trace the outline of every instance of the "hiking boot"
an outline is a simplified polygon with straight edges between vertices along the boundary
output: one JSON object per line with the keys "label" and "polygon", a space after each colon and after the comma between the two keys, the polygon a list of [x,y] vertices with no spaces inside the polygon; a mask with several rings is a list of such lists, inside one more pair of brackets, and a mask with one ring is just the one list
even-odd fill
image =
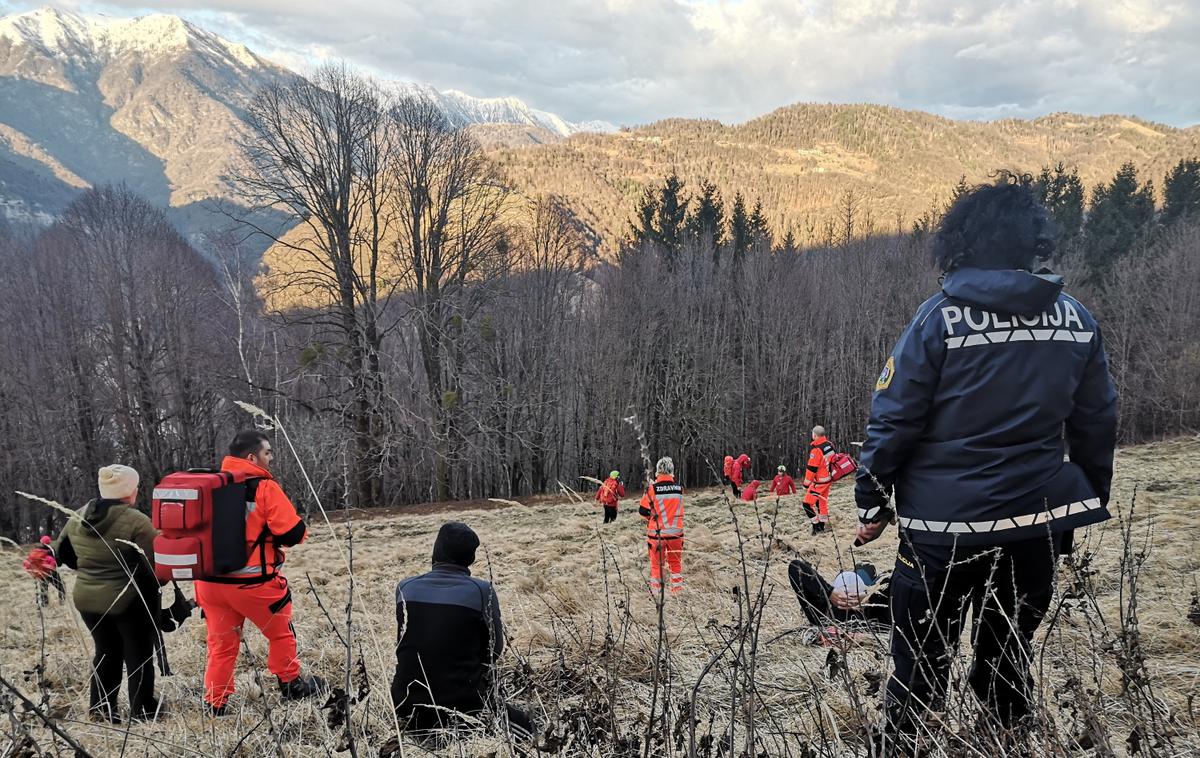
{"label": "hiking boot", "polygon": [[88,717],[92,722],[118,724],[121,722],[120,716],[113,710],[103,706],[94,706],[88,710]]}
{"label": "hiking boot", "polygon": [[328,683],[323,678],[313,675],[302,675],[287,683],[280,681],[279,687],[284,700],[297,700],[319,695],[329,691]]}
{"label": "hiking boot", "polygon": [[210,717],[221,717],[226,715],[227,711],[227,704],[222,704],[218,706],[214,706],[211,704],[206,702],[204,705],[206,714]]}
{"label": "hiking boot", "polygon": [[130,722],[150,722],[163,720],[170,717],[170,711],[159,703],[155,702],[152,706],[148,706],[137,712],[131,713],[130,718]]}

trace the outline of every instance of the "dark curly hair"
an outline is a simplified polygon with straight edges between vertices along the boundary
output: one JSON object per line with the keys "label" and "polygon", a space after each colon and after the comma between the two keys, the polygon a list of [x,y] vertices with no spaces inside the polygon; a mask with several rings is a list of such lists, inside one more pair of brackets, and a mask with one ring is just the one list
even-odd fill
{"label": "dark curly hair", "polygon": [[1037,261],[1049,258],[1054,252],[1055,242],[1054,226],[1045,207],[1039,200],[1031,176],[999,172],[995,183],[976,186],[957,198],[945,214],[929,244],[929,252],[933,263],[944,273],[964,267],[1032,270]]}

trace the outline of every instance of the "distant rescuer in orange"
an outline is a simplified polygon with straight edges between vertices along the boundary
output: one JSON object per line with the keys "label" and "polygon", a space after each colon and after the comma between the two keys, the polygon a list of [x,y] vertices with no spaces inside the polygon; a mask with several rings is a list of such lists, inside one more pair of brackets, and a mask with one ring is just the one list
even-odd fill
{"label": "distant rescuer in orange", "polygon": [[223,577],[195,582],[196,599],[206,618],[208,655],[204,698],[211,715],[225,715],[227,700],[234,691],[234,673],[245,620],[249,619],[269,641],[267,668],[277,677],[283,699],[292,700],[320,694],[328,688],[321,677],[302,675],[292,620],[292,595],[286,580],[280,572],[284,559],[283,548],[297,545],[306,538],[306,525],[269,470],[274,455],[268,438],[260,431],[248,430],[237,433],[221,466],[221,470],[244,474],[258,480],[253,498],[253,509],[247,515],[245,526],[249,560],[243,569]]}
{"label": "distant rescuer in orange", "polygon": [[751,460],[748,455],[743,453],[734,462],[731,476],[731,480],[734,486],[735,492],[735,497],[738,496],[746,482],[751,466]]}
{"label": "distant rescuer in orange", "polygon": [[650,590],[658,598],[663,588],[662,572],[665,565],[670,574],[670,590],[673,595],[683,591],[682,558],[684,530],[684,508],[682,487],[675,481],[673,460],[669,457],[663,457],[656,463],[656,479],[648,488],[640,503],[639,514],[647,520],[647,539],[650,564]]}
{"label": "distant rescuer in orange", "polygon": [[826,435],[826,431],[823,426],[817,425],[812,430],[812,440],[810,446],[810,455],[807,463],[804,484],[806,490],[803,503],[806,514],[810,517],[812,525],[812,534],[817,534],[825,531],[829,520],[828,511],[828,497],[832,482],[828,464],[829,457],[835,450]]}
{"label": "distant rescuer in orange", "polygon": [[794,479],[787,472],[786,466],[780,465],[777,470],[777,474],[773,480],[770,490],[770,492],[778,496],[782,496],[796,494],[797,490]]}
{"label": "distant rescuer in orange", "polygon": [[740,495],[737,485],[733,482],[734,462],[734,457],[731,455],[725,455],[723,463],[723,483],[730,486],[735,498]]}
{"label": "distant rescuer in orange", "polygon": [[595,498],[604,506],[604,514],[603,523],[607,524],[616,520],[619,499],[626,496],[626,490],[620,479],[620,472],[614,469],[602,484]]}

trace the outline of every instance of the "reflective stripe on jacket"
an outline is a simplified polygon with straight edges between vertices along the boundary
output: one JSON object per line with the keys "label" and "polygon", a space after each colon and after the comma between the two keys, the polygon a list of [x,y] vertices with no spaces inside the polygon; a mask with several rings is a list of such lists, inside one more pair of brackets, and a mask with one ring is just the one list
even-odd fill
{"label": "reflective stripe on jacket", "polygon": [[641,501],[639,512],[647,521],[647,536],[651,538],[665,538],[682,537],[684,533],[684,513],[683,490],[671,475],[660,474],[644,495]]}
{"label": "reflective stripe on jacket", "polygon": [[1117,399],[1098,324],[1084,306],[1062,291],[1062,277],[1017,270],[988,270],[964,268],[946,274],[942,292],[926,301],[899,339],[877,382],[856,484],[856,499],[861,521],[877,520],[894,490],[898,520],[908,539],[931,544],[1000,544],[1065,531],[1107,519],[1117,420]]}
{"label": "reflective stripe on jacket", "polygon": [[825,435],[812,440],[809,459],[807,463],[804,484],[806,488],[815,485],[827,484],[832,480],[828,467],[828,458],[836,451]]}

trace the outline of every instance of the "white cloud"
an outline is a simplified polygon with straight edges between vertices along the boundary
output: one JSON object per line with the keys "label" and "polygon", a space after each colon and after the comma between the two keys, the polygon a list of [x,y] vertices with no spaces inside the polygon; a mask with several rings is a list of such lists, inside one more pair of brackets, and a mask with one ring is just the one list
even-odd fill
{"label": "white cloud", "polygon": [[482,96],[514,95],[573,120],[597,118],[632,124],[676,115],[741,121],[795,101],[876,102],[971,118],[1034,116],[1058,110],[1129,113],[1178,125],[1200,123],[1200,98],[1195,97],[1195,82],[1200,81],[1200,0],[975,0],[543,0],[344,0],[337,4],[316,0],[112,0],[103,5],[82,0],[81,7],[125,13],[152,10],[179,13],[293,67],[330,58],[344,58],[378,74],[421,81]]}

